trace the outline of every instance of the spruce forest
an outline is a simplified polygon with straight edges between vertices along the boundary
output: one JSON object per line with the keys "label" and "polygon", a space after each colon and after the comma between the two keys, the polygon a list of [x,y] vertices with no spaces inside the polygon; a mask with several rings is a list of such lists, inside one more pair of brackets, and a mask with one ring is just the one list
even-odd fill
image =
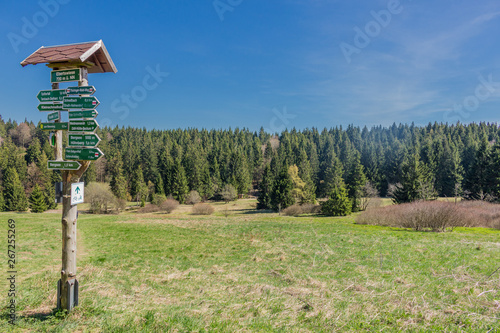
{"label": "spruce forest", "polygon": [[[463,197],[467,199],[495,201],[500,197],[500,152],[499,129],[497,124],[479,123],[452,125],[435,123],[422,126],[403,124],[384,127],[361,128],[352,126],[323,129],[287,130],[281,133],[254,132],[247,129],[211,130],[188,129],[166,130],[151,130],[132,128],[100,128],[97,133],[101,139],[99,146],[106,155],[91,165],[81,181],[109,183],[116,197],[130,201],[149,200],[156,194],[171,196],[182,204],[190,191],[196,190],[204,200],[218,200],[225,185],[232,185],[240,197],[251,195],[258,196],[258,208],[271,209],[285,208],[297,201],[305,203],[328,197],[333,193],[343,193],[355,199],[364,195],[361,190],[367,184],[382,197],[391,196],[396,203],[439,197]],[[53,159],[54,153],[46,132],[42,132],[35,123],[26,121],[22,123],[0,120],[0,132],[1,208],[8,211],[26,211],[31,204],[38,211],[54,208],[54,183],[60,181],[60,172],[47,170],[47,160]]]}

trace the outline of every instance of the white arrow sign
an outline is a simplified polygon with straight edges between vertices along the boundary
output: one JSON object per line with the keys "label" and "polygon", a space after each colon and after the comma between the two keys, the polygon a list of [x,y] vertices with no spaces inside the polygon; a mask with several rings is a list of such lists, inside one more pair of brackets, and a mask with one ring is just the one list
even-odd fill
{"label": "white arrow sign", "polygon": [[80,203],[84,203],[84,184],[85,183],[81,182],[79,183],[75,183],[71,184],[71,205],[75,205]]}

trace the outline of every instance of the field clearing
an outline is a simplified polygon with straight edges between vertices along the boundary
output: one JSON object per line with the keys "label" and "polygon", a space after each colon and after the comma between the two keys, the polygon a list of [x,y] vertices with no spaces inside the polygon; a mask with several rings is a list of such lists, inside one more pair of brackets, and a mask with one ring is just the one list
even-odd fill
{"label": "field clearing", "polygon": [[[215,216],[190,216],[190,207],[184,206],[170,215],[161,213],[109,215],[103,216],[80,214],[78,222],[78,276],[80,283],[80,305],[65,318],[54,312],[61,257],[60,214],[0,214],[4,222],[11,217],[17,221],[18,326],[8,326],[4,300],[0,331],[39,332],[150,332],[255,331],[266,332],[399,331],[437,331],[494,332],[500,328],[500,230],[474,228],[470,229],[459,228],[450,233],[429,233],[354,224],[354,218],[287,217],[272,213],[259,213],[253,210],[255,200],[241,200],[236,203],[216,204]],[[7,281],[0,283],[2,299],[7,299]],[[1,233],[7,237],[7,224],[2,222]],[[225,217],[226,206],[231,215]]]}

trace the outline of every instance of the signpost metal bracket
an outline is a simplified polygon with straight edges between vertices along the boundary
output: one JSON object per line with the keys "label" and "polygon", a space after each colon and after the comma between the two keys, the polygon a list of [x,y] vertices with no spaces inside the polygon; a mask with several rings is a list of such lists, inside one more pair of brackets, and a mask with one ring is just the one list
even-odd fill
{"label": "signpost metal bracket", "polygon": [[60,309],[61,307],[61,279],[59,279],[57,283],[57,309]]}
{"label": "signpost metal bracket", "polygon": [[69,312],[76,306],[78,305],[78,298],[79,284],[77,280],[75,279],[71,279],[73,280],[69,280],[66,282],[67,296],[67,306],[66,310]]}

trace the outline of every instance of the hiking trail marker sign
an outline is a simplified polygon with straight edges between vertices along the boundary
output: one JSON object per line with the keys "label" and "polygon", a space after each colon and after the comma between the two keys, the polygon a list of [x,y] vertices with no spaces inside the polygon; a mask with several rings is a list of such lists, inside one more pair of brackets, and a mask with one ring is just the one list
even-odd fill
{"label": "hiking trail marker sign", "polygon": [[[49,132],[51,144],[54,148],[55,158],[49,161],[47,165],[49,170],[61,170],[62,184],[62,218],[61,222],[62,242],[62,256],[60,278],[57,284],[57,309],[71,311],[78,303],[79,283],[77,279],[77,240],[76,236],[78,211],[77,204],[84,202],[84,183],[79,181],[81,177],[91,163],[104,155],[102,151],[96,147],[101,139],[94,133],[99,126],[94,119],[99,113],[95,110],[100,102],[93,95],[96,90],[94,86],[89,85],[88,78],[88,73],[102,73],[117,72],[115,65],[101,39],[100,41],[47,47],[41,47],[27,58],[21,62],[22,66],[41,64],[45,64],[52,69],[50,76],[51,90],[40,90],[36,96],[40,103],[37,107],[39,111],[50,112],[47,117],[48,121],[40,124],[40,128]],[[69,147],[63,147],[63,132],[69,133]],[[68,112],[68,122],[63,122],[60,115],[64,112]],[[69,82],[78,82],[67,85],[70,87],[59,87]]]}
{"label": "hiking trail marker sign", "polygon": [[83,181],[78,183],[72,183],[71,186],[71,205],[75,205],[80,203],[84,203],[84,185]]}

